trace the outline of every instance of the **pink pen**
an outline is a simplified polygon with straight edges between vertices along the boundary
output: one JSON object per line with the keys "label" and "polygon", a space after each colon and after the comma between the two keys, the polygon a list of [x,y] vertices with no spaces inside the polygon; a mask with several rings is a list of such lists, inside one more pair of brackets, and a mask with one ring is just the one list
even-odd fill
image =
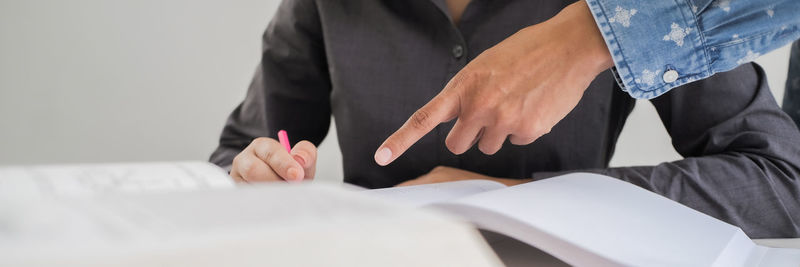
{"label": "pink pen", "polygon": [[278,136],[280,144],[284,146],[287,151],[287,152],[291,153],[291,146],[289,141],[287,132],[285,130],[281,130],[278,132]]}

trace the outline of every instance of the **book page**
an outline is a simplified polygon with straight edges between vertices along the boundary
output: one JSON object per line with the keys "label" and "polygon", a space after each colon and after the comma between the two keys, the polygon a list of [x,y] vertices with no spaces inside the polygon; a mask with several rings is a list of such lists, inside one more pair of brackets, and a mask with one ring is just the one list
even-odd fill
{"label": "book page", "polygon": [[22,166],[0,167],[0,194],[23,196],[87,196],[100,194],[137,193],[183,191],[207,188],[228,188],[233,187],[234,183],[223,170],[210,163],[204,162],[159,162],[155,163],[132,163],[32,166]]}
{"label": "book page", "polygon": [[498,189],[507,187],[503,184],[498,182],[487,180],[463,180],[451,182],[398,187],[394,187],[362,191],[366,194],[376,196],[401,203],[409,206],[418,207],[438,202]]}
{"label": "book page", "polygon": [[747,261],[756,245],[738,228],[641,188],[614,178],[594,174],[576,173],[487,192],[431,205],[437,208],[452,212],[474,222],[480,227],[505,234],[537,247],[574,266],[598,265],[653,266],[712,266],[720,262],[719,256],[728,255],[724,260],[729,264]]}
{"label": "book page", "polygon": [[41,198],[30,201],[0,201],[0,266],[290,266],[417,266],[421,265],[498,266],[499,262],[474,229],[467,224],[451,221],[432,212],[405,208],[334,186],[307,184],[266,184],[253,186],[246,185],[233,189],[220,189],[148,194],[104,195],[75,198]]}

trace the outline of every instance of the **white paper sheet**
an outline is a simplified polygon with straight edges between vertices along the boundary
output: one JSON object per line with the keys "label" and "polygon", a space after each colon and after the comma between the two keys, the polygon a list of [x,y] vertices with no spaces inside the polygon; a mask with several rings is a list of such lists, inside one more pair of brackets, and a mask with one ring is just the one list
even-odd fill
{"label": "white paper sheet", "polygon": [[594,174],[576,173],[492,191],[432,205],[464,217],[481,227],[511,236],[538,247],[570,264],[578,266],[616,265],[635,266],[742,266],[762,260],[757,252],[761,247],[756,245],[738,228],[631,184],[612,178]]}
{"label": "white paper sheet", "polygon": [[166,192],[175,191],[186,191],[207,188],[228,188],[233,187],[234,183],[223,170],[207,162],[159,162],[155,163],[130,163],[114,164],[70,165],[28,166],[0,167],[0,194],[11,196],[88,196],[100,194],[138,193]]}
{"label": "white paper sheet", "polygon": [[498,189],[507,187],[501,183],[487,180],[463,180],[453,182],[408,186],[387,188],[364,191],[364,193],[395,201],[408,206],[418,207],[434,203]]}
{"label": "white paper sheet", "polygon": [[413,266],[429,264],[440,266],[452,263],[459,266],[497,266],[499,262],[475,231],[465,224],[449,221],[432,213],[400,207],[347,190],[332,186],[305,184],[298,185],[271,184],[239,187],[234,190],[218,189],[146,194],[96,195],[90,197],[56,198],[34,198],[17,202],[0,200],[0,266],[296,266]]}

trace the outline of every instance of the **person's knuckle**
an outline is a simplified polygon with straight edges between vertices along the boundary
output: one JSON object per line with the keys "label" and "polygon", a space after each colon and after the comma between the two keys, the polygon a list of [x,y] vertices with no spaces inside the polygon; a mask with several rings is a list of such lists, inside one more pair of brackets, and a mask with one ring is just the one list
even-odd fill
{"label": "person's knuckle", "polygon": [[234,157],[233,163],[234,165],[238,165],[241,168],[249,166],[250,165],[252,160],[249,158],[249,154],[244,152],[241,153]]}
{"label": "person's knuckle", "polygon": [[535,140],[535,137],[519,136],[521,137],[517,137],[512,140],[511,141],[512,144],[517,145],[525,145],[529,144]]}
{"label": "person's knuckle", "polygon": [[263,178],[258,176],[262,173],[259,173],[259,169],[257,163],[254,162],[249,164],[248,165],[246,169],[245,176],[251,179],[258,179]]}
{"label": "person's knuckle", "polygon": [[238,168],[240,171],[240,173],[246,177],[249,177],[249,175],[254,167],[253,168],[254,162],[251,160],[249,160],[243,157],[240,157],[237,164]]}
{"label": "person's knuckle", "polygon": [[505,81],[507,82],[502,82],[497,85],[496,86],[496,90],[492,91],[496,94],[505,97],[510,97],[511,92],[513,92],[516,87],[514,83],[511,81]]}
{"label": "person's knuckle", "polygon": [[281,160],[280,159],[277,155],[279,153],[275,153],[275,150],[271,149],[268,149],[265,155],[263,155],[263,160],[271,166],[272,166]]}
{"label": "person's knuckle", "polygon": [[543,121],[539,120],[534,123],[535,127],[535,128],[532,135],[533,136],[539,137],[546,134],[550,132],[552,128],[552,126]]}
{"label": "person's knuckle", "polygon": [[468,83],[472,81],[475,73],[469,70],[463,70],[463,71],[457,74],[456,75],[452,80],[455,88],[461,87]]}
{"label": "person's knuckle", "polygon": [[537,129],[539,129],[537,124],[532,122],[525,122],[527,123],[523,123],[518,127],[518,131],[514,134],[518,134],[518,135],[527,137],[532,136],[536,136],[536,134],[539,130]]}
{"label": "person's knuckle", "polygon": [[513,136],[509,138],[509,143],[513,144],[514,145],[523,145],[525,138],[517,136]]}
{"label": "person's knuckle", "polygon": [[431,115],[427,110],[421,109],[413,113],[410,122],[410,124],[413,128],[418,129],[427,129],[430,123]]}
{"label": "person's knuckle", "polygon": [[264,140],[265,145],[272,149],[274,148],[275,149],[279,148],[283,149],[283,147],[278,140],[271,138],[265,138],[265,142]]}
{"label": "person's knuckle", "polygon": [[479,150],[483,153],[489,155],[494,153],[495,149],[492,145],[487,142],[480,142],[478,145]]}
{"label": "person's knuckle", "polygon": [[514,111],[510,109],[506,108],[500,108],[496,110],[495,119],[495,125],[499,128],[503,129],[507,129],[511,128],[517,124],[518,114]]}
{"label": "person's knuckle", "polygon": [[552,125],[547,125],[542,127],[542,131],[541,135],[544,135],[550,133],[552,130]]}
{"label": "person's knuckle", "polygon": [[479,121],[481,112],[471,108],[463,111],[459,118],[461,120],[464,122],[469,124],[474,123]]}
{"label": "person's knuckle", "polygon": [[251,143],[252,146],[262,146],[266,144],[268,142],[269,138],[265,137],[260,137],[253,139],[253,141]]}
{"label": "person's knuckle", "polygon": [[476,82],[480,80],[484,76],[485,76],[484,72],[479,70],[474,69],[470,69],[463,74],[465,74],[463,77],[463,82],[468,83]]}
{"label": "person's knuckle", "polygon": [[463,112],[471,115],[470,117],[474,119],[481,118],[485,118],[492,112],[489,110],[491,107],[491,105],[485,101],[478,101],[468,104]]}
{"label": "person's knuckle", "polygon": [[297,144],[302,144],[302,147],[307,148],[300,151],[304,151],[309,155],[307,156],[313,157],[315,158],[317,154],[317,147],[312,143],[308,141],[305,140],[300,142]]}
{"label": "person's knuckle", "polygon": [[242,157],[242,153],[239,153],[233,158],[232,163],[233,166],[239,166],[237,165],[241,164]]}

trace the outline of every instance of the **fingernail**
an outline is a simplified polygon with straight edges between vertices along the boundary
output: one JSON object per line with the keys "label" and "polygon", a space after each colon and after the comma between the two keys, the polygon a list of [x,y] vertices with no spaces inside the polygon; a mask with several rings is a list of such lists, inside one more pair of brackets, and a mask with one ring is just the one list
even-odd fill
{"label": "fingernail", "polygon": [[287,173],[289,180],[298,180],[302,179],[301,175],[302,175],[301,171],[299,168],[295,167],[290,167],[287,172]]}
{"label": "fingernail", "polygon": [[376,161],[379,165],[384,166],[388,164],[392,156],[392,151],[388,148],[385,147],[378,150],[375,155],[375,159]]}
{"label": "fingernail", "polygon": [[300,156],[298,155],[294,155],[293,157],[301,166],[306,167],[306,163],[304,159]]}

